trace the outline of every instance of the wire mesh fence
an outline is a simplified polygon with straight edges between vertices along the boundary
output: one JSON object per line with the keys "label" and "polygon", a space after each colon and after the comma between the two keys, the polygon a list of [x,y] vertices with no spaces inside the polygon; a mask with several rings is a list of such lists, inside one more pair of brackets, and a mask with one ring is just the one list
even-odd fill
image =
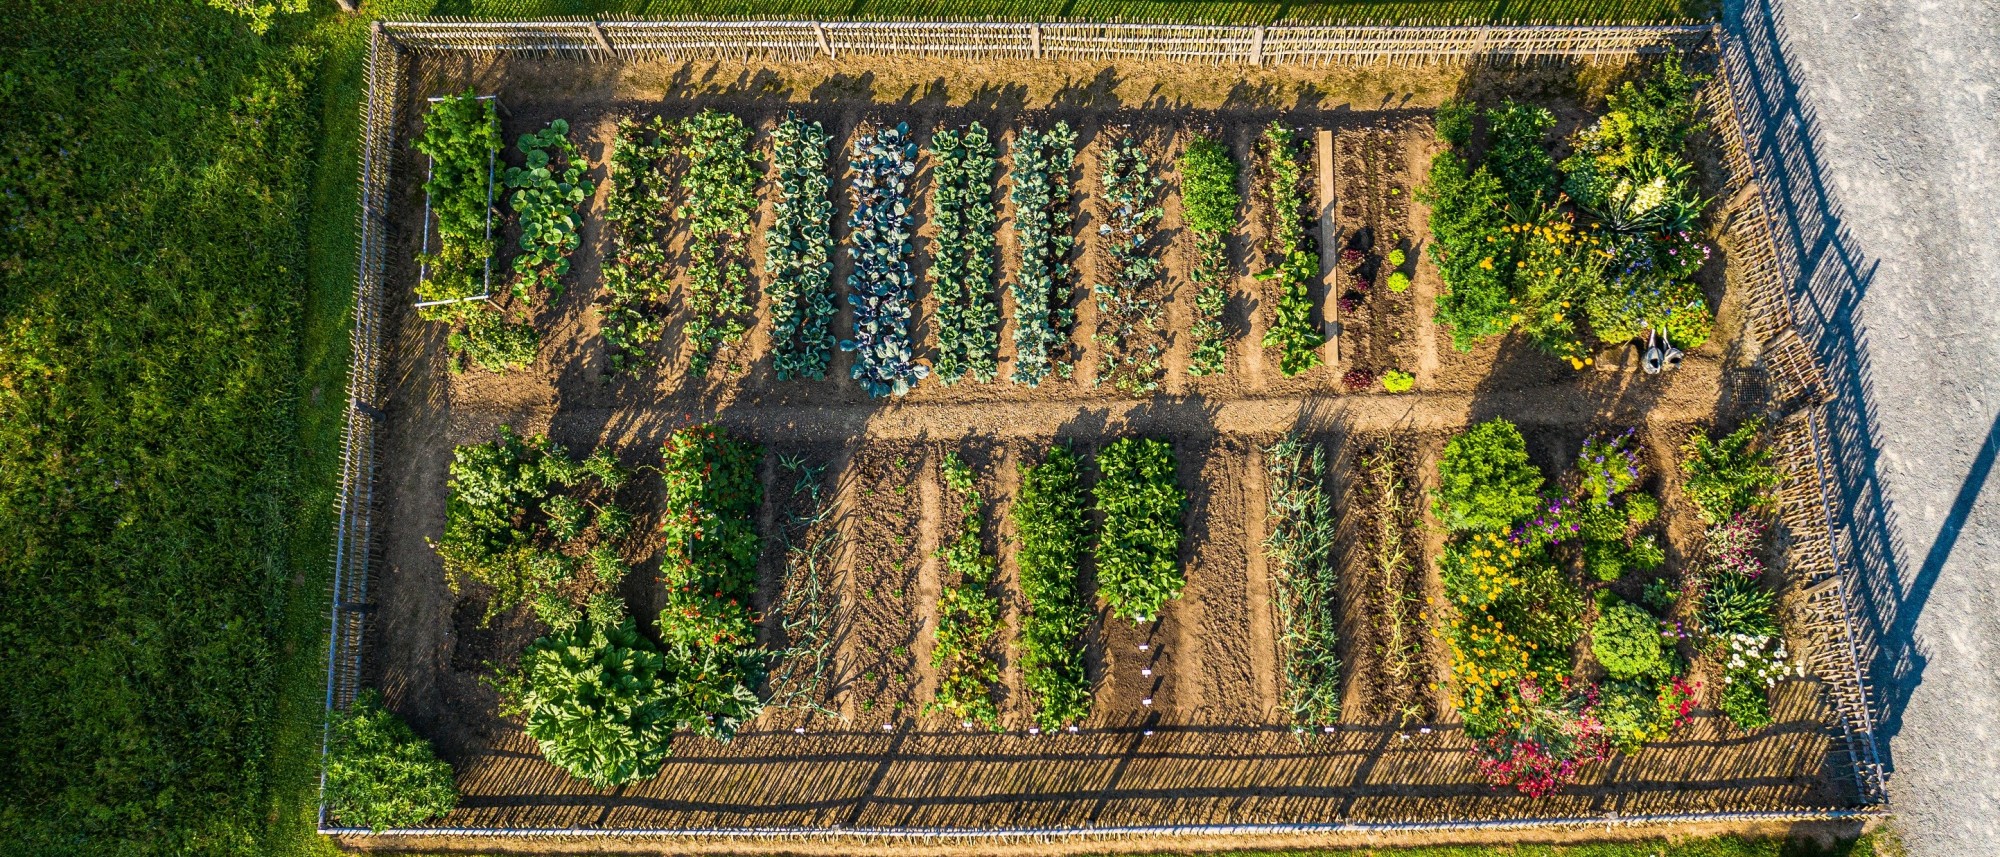
{"label": "wire mesh fence", "polygon": [[[1756,180],[1763,165],[1744,147],[1745,136],[1758,120],[1740,85],[1751,68],[1711,25],[1607,26],[1213,26],[1062,22],[560,19],[511,21],[441,18],[378,24],[371,34],[361,124],[359,247],[348,411],[343,432],[326,702],[328,712],[347,705],[359,690],[370,572],[374,567],[375,460],[383,350],[389,176],[403,76],[412,53],[506,52],[625,61],[653,59],[829,59],[852,53],[1021,59],[1137,59],[1264,65],[1407,64],[1633,56],[1714,43],[1723,55],[1719,81],[1704,94],[1720,140],[1727,179],[1722,198],[1744,197],[1744,214],[1731,224],[1736,249],[1731,261],[1748,301],[1747,335],[1760,344],[1774,402],[1807,401],[1778,424],[1774,440],[1786,472],[1779,509],[1801,598],[1799,630],[1813,641],[1808,658],[1828,688],[1860,800],[1858,807],[1811,812],[1695,813],[1650,819],[1658,823],[1852,817],[1877,811],[1887,801],[1866,679],[1859,666],[1846,578],[1833,521],[1824,455],[1824,381],[1810,351],[1797,341],[1785,287],[1786,261],[1774,237],[1773,206]],[[857,831],[787,829],[778,831],[590,831],[592,835],[803,837],[848,837]],[[1548,828],[1609,822],[1602,818],[1454,821],[1447,829]],[[1104,831],[980,830],[978,836],[1037,840],[1103,835]],[[1215,827],[1160,825],[1117,835],[1217,835]],[[580,831],[449,829],[449,833],[487,836],[568,835]],[[323,834],[364,835],[369,831],[333,826],[323,800],[318,821]],[[892,831],[947,840],[960,832]],[[1395,825],[1332,825],[1382,831]],[[1254,825],[1236,833],[1274,832]]]}

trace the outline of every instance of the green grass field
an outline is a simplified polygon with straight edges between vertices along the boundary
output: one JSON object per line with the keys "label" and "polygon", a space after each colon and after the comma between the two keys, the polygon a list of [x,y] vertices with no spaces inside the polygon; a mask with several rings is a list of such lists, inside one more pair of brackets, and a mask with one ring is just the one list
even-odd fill
{"label": "green grass field", "polygon": [[[366,19],[339,17],[325,0],[259,38],[232,15],[193,0],[21,0],[0,46],[0,210],[8,237],[0,256],[0,652],[0,854],[327,854],[313,829],[335,458],[345,393],[346,329],[354,275],[355,133]],[[1449,20],[1665,20],[1709,14],[1711,0],[1600,0],[1287,3],[1155,2],[855,2],[587,3],[558,0],[407,0],[369,3],[366,16],[692,13],[896,16],[1058,16],[1227,22]],[[1719,840],[1712,850],[1510,851],[1522,855],[1780,855],[1773,845]]]}

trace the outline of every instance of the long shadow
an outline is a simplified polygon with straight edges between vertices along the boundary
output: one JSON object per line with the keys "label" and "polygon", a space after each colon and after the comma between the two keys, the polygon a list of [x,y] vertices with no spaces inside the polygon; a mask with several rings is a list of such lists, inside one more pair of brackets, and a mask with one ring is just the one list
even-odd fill
{"label": "long shadow", "polygon": [[1829,441],[1826,453],[1837,507],[1830,512],[1847,538],[1835,548],[1851,574],[1852,610],[1862,664],[1877,691],[1872,701],[1884,767],[1894,769],[1889,743],[1902,728],[1902,713],[1925,670],[1926,658],[1916,647],[1912,633],[1992,464],[2000,423],[1988,436],[1948,518],[1921,565],[1906,577],[1890,504],[1876,466],[1881,447],[1867,334],[1856,315],[1876,268],[1843,227],[1841,208],[1826,178],[1818,151],[1816,117],[1806,100],[1785,43],[1783,18],[1774,0],[1731,2],[1724,15],[1738,110],[1745,125],[1745,142],[1774,221],[1781,279],[1796,329],[1815,353],[1832,395],[1826,413]]}

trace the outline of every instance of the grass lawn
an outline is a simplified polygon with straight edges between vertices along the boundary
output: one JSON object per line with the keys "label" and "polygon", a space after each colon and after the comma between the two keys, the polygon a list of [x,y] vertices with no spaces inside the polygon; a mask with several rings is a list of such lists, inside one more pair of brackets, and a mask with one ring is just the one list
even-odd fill
{"label": "grass lawn", "polygon": [[[0,253],[0,652],[0,852],[83,854],[309,854],[331,851],[313,831],[333,494],[355,259],[356,121],[366,21],[333,14],[327,0],[258,37],[230,14],[191,0],[22,0],[0,47],[0,212],[8,238]],[[559,0],[404,0],[368,3],[368,16],[692,13],[1108,17],[1242,22],[1440,20],[1665,20],[1710,14],[1713,0],[1610,0],[1270,3],[1155,2],[869,2],[582,3]],[[1740,848],[1672,854],[1781,854]],[[1653,852],[1561,850],[1551,856]]]}

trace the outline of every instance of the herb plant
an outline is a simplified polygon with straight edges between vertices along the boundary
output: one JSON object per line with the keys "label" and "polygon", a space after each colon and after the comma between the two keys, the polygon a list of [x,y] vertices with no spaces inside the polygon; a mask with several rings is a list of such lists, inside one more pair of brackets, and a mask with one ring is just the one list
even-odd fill
{"label": "herb plant", "polygon": [[857,355],[851,374],[872,397],[904,394],[929,374],[929,367],[915,363],[909,337],[914,279],[910,266],[911,244],[908,182],[915,172],[916,145],[910,142],[907,123],[856,135],[850,160],[854,174],[851,191],[854,202],[849,236],[853,270],[849,278],[849,300],[854,312],[853,338],[840,341],[840,347]]}
{"label": "herb plant", "polygon": [[933,191],[931,216],[938,232],[929,275],[938,303],[937,320],[938,356],[935,367],[941,381],[949,386],[967,375],[984,384],[997,376],[999,319],[996,294],[997,278],[995,244],[998,216],[994,198],[997,166],[996,149],[985,128],[975,121],[962,131],[944,130],[933,136]]}
{"label": "herb plant", "polygon": [[1259,188],[1266,202],[1267,238],[1264,249],[1269,263],[1265,271],[1257,275],[1259,279],[1277,282],[1276,314],[1263,339],[1263,347],[1280,349],[1280,370],[1287,376],[1295,376],[1321,364],[1320,347],[1325,344],[1325,336],[1312,321],[1311,283],[1318,278],[1319,265],[1306,224],[1306,202],[1303,194],[1304,168],[1299,158],[1299,145],[1293,131],[1275,120],[1264,132],[1259,142]]}
{"label": "herb plant", "polygon": [[1153,621],[1164,603],[1178,597],[1185,582],[1179,559],[1182,517],[1187,501],[1176,479],[1176,459],[1168,441],[1121,437],[1098,454],[1099,481],[1095,489],[1096,508],[1101,522],[1095,553],[1099,595],[1111,615],[1131,618],[1139,623]]}
{"label": "herb plant", "polygon": [[1015,347],[1013,382],[1033,387],[1053,372],[1066,378],[1070,370],[1068,341],[1073,323],[1071,268],[1068,259],[1076,238],[1069,232],[1073,217],[1068,208],[1072,192],[1069,174],[1074,166],[1076,134],[1064,121],[1046,130],[1022,129],[1011,150],[1012,201],[1015,209],[1014,226],[1021,254],[1016,278],[1010,289],[1014,299]]}
{"label": "herb plant", "polygon": [[767,236],[766,268],[771,309],[773,361],[777,379],[805,378],[824,379],[835,341],[830,328],[836,311],[831,281],[832,213],[828,167],[830,136],[820,124],[789,113],[773,132],[773,156],[780,193],[774,207],[774,224]]}

